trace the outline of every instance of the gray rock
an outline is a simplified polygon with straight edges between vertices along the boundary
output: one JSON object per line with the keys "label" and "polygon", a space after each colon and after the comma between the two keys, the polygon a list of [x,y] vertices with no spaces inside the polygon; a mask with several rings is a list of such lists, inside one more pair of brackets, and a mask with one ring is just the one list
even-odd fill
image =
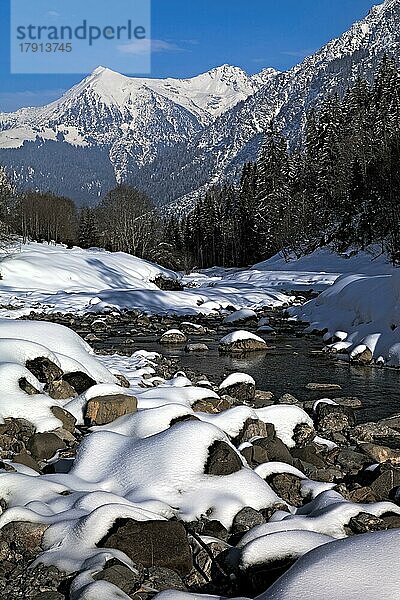
{"label": "gray rock", "polygon": [[193,559],[194,566],[192,570],[185,579],[185,583],[192,593],[197,592],[201,593],[204,589],[205,585],[210,583],[214,579],[215,581],[215,570],[214,566],[217,561],[215,559],[225,551],[229,547],[224,541],[216,541],[206,544],[207,551],[203,545],[199,545],[197,541],[193,539],[192,543]]}
{"label": "gray rock", "polygon": [[158,343],[165,345],[174,345],[185,344],[187,341],[187,336],[182,332],[176,329],[165,332],[160,338]]}
{"label": "gray rock", "polygon": [[238,400],[242,403],[249,402],[253,401],[255,397],[255,385],[256,384],[244,381],[241,381],[228,386],[224,386],[224,382],[220,385],[219,392],[222,394],[227,394],[232,397]]}
{"label": "gray rock", "polygon": [[374,462],[382,463],[387,462],[391,464],[396,466],[400,466],[400,450],[395,450],[388,447],[370,443],[364,443],[359,445],[360,449]]}
{"label": "gray rock", "polygon": [[187,591],[187,588],[181,578],[176,571],[165,567],[154,566],[148,569],[148,575],[143,584],[143,588],[149,588],[158,592],[168,590]]}
{"label": "gray rock", "polygon": [[291,455],[294,457],[299,459],[303,462],[313,465],[318,468],[326,468],[326,462],[324,458],[318,451],[315,445],[310,445],[300,448],[296,447],[291,449]]}
{"label": "gray rock", "polygon": [[317,405],[315,418],[317,430],[323,432],[343,432],[355,425],[355,416],[353,410],[345,406],[329,404],[321,402]]}
{"label": "gray rock", "polygon": [[27,446],[28,449],[36,460],[47,460],[53,457],[58,450],[66,448],[65,442],[59,438],[55,433],[35,433],[29,440]]}
{"label": "gray rock", "polygon": [[279,473],[268,478],[268,482],[277,495],[290,505],[297,507],[303,506],[304,502],[304,499],[301,493],[301,479],[293,474],[285,473]]}
{"label": "gray rock", "polygon": [[217,520],[213,519],[208,519],[205,517],[203,517],[198,520],[194,522],[188,523],[187,528],[189,533],[193,532],[199,535],[213,537],[225,541],[228,536],[228,532],[226,528]]}
{"label": "gray rock", "polygon": [[396,414],[381,420],[377,423],[380,425],[386,426],[390,428],[395,430],[400,431],[400,414]]}
{"label": "gray rock", "polygon": [[183,322],[181,325],[181,329],[184,333],[192,335],[204,335],[207,333],[205,328],[204,327],[204,326],[188,322]]}
{"label": "gray rock", "polygon": [[127,414],[135,413],[137,410],[137,400],[135,396],[123,394],[116,394],[114,395],[93,397],[87,402],[84,419],[86,424],[91,425],[102,425],[110,423],[118,418]]}
{"label": "gray rock", "polygon": [[7,600],[65,600],[65,596],[58,590],[61,584],[66,588],[68,587],[68,576],[52,566],[49,567],[42,564],[33,567],[31,563],[24,559],[19,555],[15,555],[15,559],[11,561],[3,561],[0,565],[0,598]]}
{"label": "gray rock", "polygon": [[300,469],[301,469],[307,477],[316,481],[324,482],[329,483],[336,482],[343,478],[343,474],[340,468],[336,466],[332,466],[321,468],[319,468],[309,463],[301,461]]}
{"label": "gray rock", "polygon": [[52,406],[51,410],[54,416],[61,421],[65,430],[71,433],[74,433],[75,429],[76,422],[76,418],[72,414],[66,410],[58,406]]}
{"label": "gray rock", "polygon": [[284,404],[301,406],[302,403],[297,398],[292,395],[288,393],[285,393],[278,399],[276,403],[279,404]]}
{"label": "gray rock", "polygon": [[93,579],[105,581],[117,586],[120,589],[127,595],[132,595],[140,588],[145,578],[144,570],[143,567],[139,567],[132,570],[123,564],[114,559],[108,562],[103,570],[93,576]]}
{"label": "gray rock", "polygon": [[382,468],[380,468],[380,473],[378,477],[370,484],[370,486],[377,499],[378,500],[382,500],[393,499],[392,497],[396,488],[400,485],[400,469],[392,468],[388,468],[382,471]]}
{"label": "gray rock", "polygon": [[239,456],[233,448],[223,441],[216,441],[209,449],[209,454],[204,472],[209,475],[222,476],[229,475],[240,470],[243,466]]}
{"label": "gray rock", "polygon": [[192,410],[195,412],[203,412],[211,414],[217,414],[231,408],[232,405],[227,396],[222,398],[216,398],[204,399],[196,401],[192,406]]}
{"label": "gray rock", "polygon": [[118,385],[125,388],[130,388],[130,383],[129,381],[123,374],[117,373],[118,374],[114,374],[114,376],[118,381]]}
{"label": "gray rock", "polygon": [[327,383],[310,383],[306,385],[306,389],[312,391],[332,391],[341,390],[342,388],[339,384]]}
{"label": "gray rock", "polygon": [[263,438],[270,437],[275,437],[275,431],[272,424],[271,426],[273,431],[268,431],[267,425],[262,421],[258,419],[247,419],[244,424],[242,429],[239,434],[235,440],[235,444],[239,445],[250,440],[255,437],[259,437]]}
{"label": "gray rock", "polygon": [[185,352],[190,353],[202,352],[206,352],[210,349],[209,348],[206,344],[200,343],[193,343],[191,344],[187,344],[185,348]]}
{"label": "gray rock", "polygon": [[79,395],[87,391],[91,387],[97,383],[95,380],[85,373],[80,371],[68,373],[63,375],[62,379],[68,382],[77,393]]}
{"label": "gray rock", "polygon": [[221,341],[221,342],[218,348],[219,352],[225,354],[245,354],[251,352],[256,352],[265,351],[268,349],[267,344],[263,341],[252,338],[248,338],[226,343]]}
{"label": "gray rock", "polygon": [[387,524],[383,520],[376,516],[365,512],[360,512],[357,516],[350,519],[348,526],[352,533],[358,534],[367,533],[369,532],[387,530]]}
{"label": "gray rock", "polygon": [[141,564],[145,567],[165,567],[183,575],[188,574],[193,567],[191,551],[184,526],[178,521],[150,521],[140,522],[130,519],[125,520],[118,520],[111,531],[97,545],[104,548],[114,548],[123,552],[136,563]]}
{"label": "gray rock", "polygon": [[273,392],[269,391],[259,390],[258,389],[255,391],[255,395],[254,402],[259,406],[269,406],[274,404],[274,399],[273,401],[274,396]]}
{"label": "gray rock", "polygon": [[76,397],[77,393],[73,387],[66,381],[62,380],[57,380],[51,382],[46,388],[45,390],[50,397],[54,399],[67,399]]}
{"label": "gray rock", "polygon": [[350,472],[355,473],[359,471],[369,464],[371,464],[371,460],[368,459],[366,455],[351,449],[352,448],[344,448],[337,452],[335,459],[335,463],[341,466],[346,472]]}
{"label": "gray rock", "polygon": [[313,427],[306,423],[300,423],[295,426],[293,434],[293,439],[297,447],[304,447],[312,443],[316,435],[316,433]]}
{"label": "gray rock", "polygon": [[53,362],[49,359],[45,357],[39,357],[32,360],[28,360],[26,363],[26,368],[42,383],[50,384],[52,382],[60,379],[63,375],[63,371]]}
{"label": "gray rock", "polygon": [[334,400],[333,401],[342,406],[346,406],[353,409],[358,409],[362,408],[363,404],[362,400],[356,397],[337,397],[332,399]]}
{"label": "gray rock", "polygon": [[248,531],[254,527],[258,525],[264,524],[266,521],[265,517],[258,511],[251,507],[245,507],[239,511],[234,518],[232,525],[232,530],[231,530],[233,534],[244,533]]}
{"label": "gray rock", "polygon": [[23,377],[19,379],[19,386],[22,391],[29,395],[34,395],[42,393],[37,389],[24,377]]}
{"label": "gray rock", "polygon": [[351,439],[355,440],[357,443],[364,442],[374,443],[380,445],[387,445],[394,448],[400,448],[400,433],[394,429],[393,429],[382,423],[369,422],[358,425],[351,430]]}
{"label": "gray rock", "polygon": [[40,467],[37,462],[31,455],[27,453],[26,449],[22,449],[18,454],[14,455],[12,459],[14,463],[16,463],[24,465],[38,472],[41,472]]}
{"label": "gray rock", "polygon": [[400,528],[400,515],[394,514],[389,514],[381,516],[381,520],[386,524],[388,530],[389,529],[395,529]]}
{"label": "gray rock", "polygon": [[48,527],[48,525],[38,523],[34,523],[19,521],[14,521],[7,524],[0,530],[0,540],[5,542],[17,552],[22,555],[35,556],[42,551],[42,541],[44,533]]}
{"label": "gray rock", "polygon": [[252,461],[256,464],[261,464],[265,462],[273,461],[284,462],[291,465],[295,464],[293,458],[285,444],[277,437],[273,439],[265,438],[255,440],[253,444],[253,450]]}
{"label": "gray rock", "polygon": [[365,348],[365,350],[358,354],[351,356],[350,357],[350,362],[354,364],[364,365],[368,365],[372,363],[373,359],[373,355],[370,349],[369,348]]}

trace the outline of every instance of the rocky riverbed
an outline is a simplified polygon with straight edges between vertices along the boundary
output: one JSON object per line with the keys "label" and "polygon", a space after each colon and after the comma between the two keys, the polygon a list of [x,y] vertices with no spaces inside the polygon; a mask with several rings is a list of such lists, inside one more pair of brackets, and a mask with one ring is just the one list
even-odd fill
{"label": "rocky riverbed", "polygon": [[[0,596],[8,599],[61,600],[65,599],[118,598],[151,599],[164,590],[231,597],[237,596],[270,598],[275,582],[306,552],[334,540],[400,528],[400,415],[392,414],[368,423],[357,418],[364,398],[342,394],[342,386],[324,374],[319,381],[309,381],[301,398],[286,389],[280,394],[261,388],[249,372],[231,372],[217,380],[204,371],[183,367],[179,352],[224,360],[227,342],[220,358],[210,350],[214,340],[238,330],[251,332],[253,337],[239,337],[241,353],[230,347],[238,361],[266,355],[277,337],[288,334],[299,340],[304,336],[303,325],[288,322],[279,311],[271,311],[223,322],[221,317],[160,318],[134,313],[78,316],[70,315],[35,316],[35,320],[52,321],[72,328],[95,348],[102,365],[112,371],[116,378],[113,388],[90,371],[65,369],[65,364],[39,355],[24,361],[24,368],[35,378],[37,389],[29,376],[18,378],[20,390],[34,401],[38,394],[54,400],[51,413],[59,422],[57,427],[35,427],[28,412],[21,417],[8,417],[0,428],[1,470]],[[141,339],[156,345],[160,354],[137,351]],[[266,341],[266,349],[258,341],[250,351],[241,342],[256,337]]]}

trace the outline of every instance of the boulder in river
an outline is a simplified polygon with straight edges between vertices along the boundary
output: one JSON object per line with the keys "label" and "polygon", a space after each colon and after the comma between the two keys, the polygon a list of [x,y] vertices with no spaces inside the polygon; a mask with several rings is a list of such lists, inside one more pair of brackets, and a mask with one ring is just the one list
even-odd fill
{"label": "boulder in river", "polygon": [[208,351],[209,347],[205,344],[201,343],[194,343],[190,344],[187,344],[185,348],[185,352],[191,353],[204,352]]}
{"label": "boulder in river", "polygon": [[181,328],[184,333],[194,335],[202,335],[206,334],[206,330],[202,325],[194,323],[188,322],[184,322],[181,324]]}
{"label": "boulder in river", "polygon": [[342,389],[340,385],[339,384],[329,383],[321,383],[311,382],[306,385],[306,389],[312,391],[333,391],[340,390]]}
{"label": "boulder in river", "polygon": [[251,309],[242,309],[233,312],[229,315],[223,320],[223,324],[232,324],[245,323],[250,321],[254,321],[257,319],[257,315],[255,311]]}
{"label": "boulder in river", "polygon": [[358,345],[350,354],[350,362],[355,364],[364,365],[368,365],[372,363],[373,359],[373,355],[371,351],[367,346],[363,345]]}
{"label": "boulder in river", "polygon": [[159,340],[159,343],[165,345],[172,345],[185,344],[187,341],[187,336],[181,331],[177,329],[171,329],[162,334]]}
{"label": "boulder in river", "polygon": [[219,349],[218,347],[220,353],[235,354],[239,354],[251,352],[263,351],[267,350],[267,344],[262,338],[244,330],[238,330],[227,335],[220,340]]}

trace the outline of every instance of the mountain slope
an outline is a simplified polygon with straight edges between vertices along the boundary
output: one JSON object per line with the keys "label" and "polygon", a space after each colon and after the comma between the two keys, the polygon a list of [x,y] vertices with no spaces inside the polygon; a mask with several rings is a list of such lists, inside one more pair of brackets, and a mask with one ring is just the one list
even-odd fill
{"label": "mountain slope", "polygon": [[[262,135],[272,118],[276,118],[277,122],[289,136],[296,139],[300,133],[308,109],[328,94],[334,92],[343,93],[350,84],[360,75],[372,80],[385,53],[400,60],[400,0],[387,0],[384,3],[373,8],[365,19],[354,24],[351,29],[287,72],[279,74],[268,82],[261,90],[217,119],[210,127],[203,131],[187,150],[188,161],[181,171],[181,177],[187,178],[187,173],[192,171],[198,160],[198,148],[202,149],[202,155],[206,158],[207,164],[203,164],[204,171],[207,175],[203,182],[216,181],[223,176],[235,177],[238,167],[248,160],[256,157]],[[171,209],[191,204],[195,195],[192,190],[188,190],[189,194],[184,198],[178,199]],[[175,181],[177,173],[172,175]]]}
{"label": "mountain slope", "polygon": [[162,148],[175,145],[192,138],[221,114],[254,93],[276,73],[272,69],[252,78],[239,68],[224,65],[191,79],[143,79],[127,77],[100,66],[90,75],[66,93],[61,99],[41,108],[22,109],[12,114],[0,114],[0,149],[21,148],[26,141],[34,141],[38,136],[44,140],[61,141],[80,147],[107,147],[117,180],[123,179],[130,165],[142,166],[153,161]]}
{"label": "mountain slope", "polygon": [[[20,185],[46,187],[65,194],[65,183],[60,176],[59,168],[64,164],[73,166],[71,174],[60,173],[76,182],[76,190],[68,188],[68,193],[81,200],[100,195],[117,181],[131,183],[145,190],[161,203],[173,201],[172,210],[192,205],[193,200],[204,187],[224,177],[236,178],[243,162],[256,157],[263,132],[273,116],[294,141],[298,139],[308,108],[333,91],[342,93],[359,74],[372,80],[384,53],[400,58],[400,0],[387,0],[371,10],[367,17],[289,71],[282,73],[267,69],[251,77],[239,68],[224,65],[191,79],[142,79],[130,78],[101,67],[55,102],[43,108],[23,109],[11,114],[0,114],[0,162],[6,165]],[[85,165],[85,182],[79,169],[83,156]],[[105,165],[108,161],[114,176],[105,175]],[[54,154],[57,159],[54,166],[50,156]]]}

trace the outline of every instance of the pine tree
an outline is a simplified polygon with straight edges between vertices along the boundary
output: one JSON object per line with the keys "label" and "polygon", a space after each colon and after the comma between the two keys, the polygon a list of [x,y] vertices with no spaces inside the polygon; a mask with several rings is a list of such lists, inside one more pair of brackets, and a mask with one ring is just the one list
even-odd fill
{"label": "pine tree", "polygon": [[83,208],[80,214],[78,236],[78,242],[81,248],[88,248],[97,246],[99,242],[99,237],[97,225],[94,211],[89,208]]}
{"label": "pine tree", "polygon": [[290,227],[290,210],[291,206],[290,191],[290,167],[287,141],[276,129],[275,124],[271,122],[262,145],[258,162],[258,170],[257,191],[258,207],[256,217],[258,219],[257,232],[264,247],[265,257],[270,256],[282,248],[287,240]]}

